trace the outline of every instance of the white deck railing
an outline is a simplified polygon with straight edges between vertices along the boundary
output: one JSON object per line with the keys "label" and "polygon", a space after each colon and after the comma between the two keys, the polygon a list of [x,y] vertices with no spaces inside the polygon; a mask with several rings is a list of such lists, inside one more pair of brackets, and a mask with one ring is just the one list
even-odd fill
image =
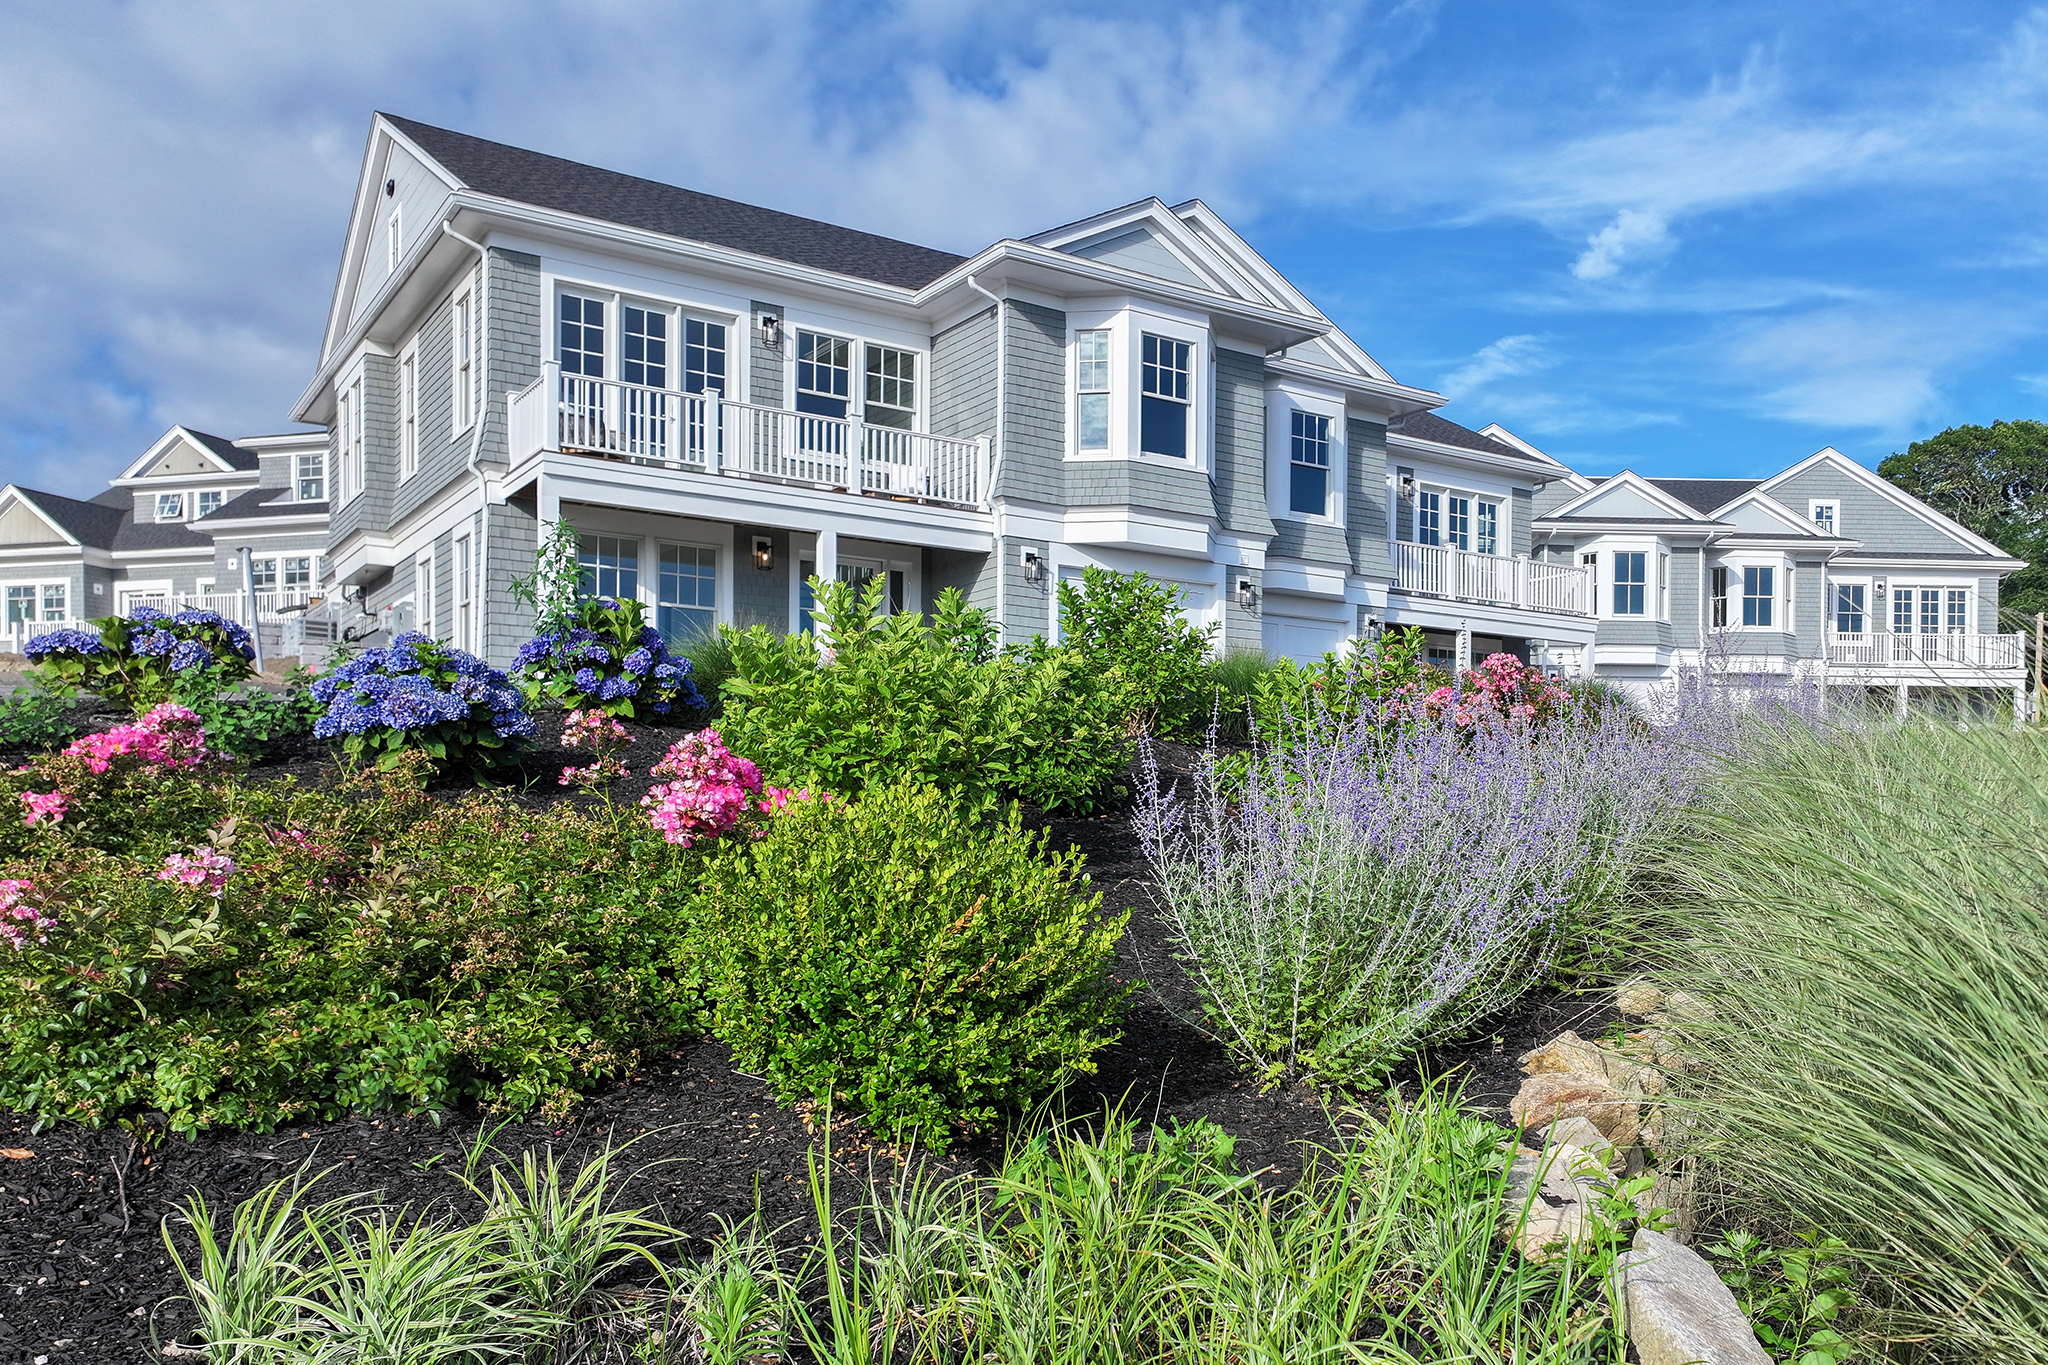
{"label": "white deck railing", "polygon": [[514,462],[548,449],[670,469],[757,477],[878,495],[980,506],[985,494],[986,442],[964,440],[726,400],[715,392],[690,394],[562,373],[550,362],[534,382],[510,399],[507,430]]}
{"label": "white deck railing", "polygon": [[1876,668],[1938,668],[1968,670],[2019,670],[2025,667],[2025,640],[2019,634],[1930,633],[1882,632],[1844,633],[1830,632],[1826,638],[1827,662],[1834,666]]}
{"label": "white deck railing", "polygon": [[[248,627],[251,615],[247,596],[240,593],[206,594],[123,593],[108,614],[126,614],[145,606],[172,613],[189,610],[210,611]],[[255,620],[263,626],[282,626],[295,620],[319,595],[305,590],[255,593]],[[92,629],[87,619],[69,619],[60,621],[0,622],[0,652],[20,654],[29,639],[64,629]]]}
{"label": "white deck railing", "polygon": [[1404,591],[1580,616],[1591,615],[1591,587],[1585,570],[1579,566],[1544,564],[1525,557],[1481,554],[1443,545],[1394,542],[1390,545],[1398,584]]}

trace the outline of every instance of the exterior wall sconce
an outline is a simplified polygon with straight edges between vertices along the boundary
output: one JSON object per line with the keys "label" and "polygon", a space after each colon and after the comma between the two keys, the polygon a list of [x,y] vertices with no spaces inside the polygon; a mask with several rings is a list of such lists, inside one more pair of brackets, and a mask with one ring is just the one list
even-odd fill
{"label": "exterior wall sconce", "polygon": [[752,541],[752,558],[756,569],[767,571],[773,569],[773,539],[766,536],[753,536]]}
{"label": "exterior wall sconce", "polygon": [[1413,473],[1402,473],[1399,478],[1399,487],[1402,497],[1412,497],[1415,491],[1416,481]]}
{"label": "exterior wall sconce", "polygon": [[774,348],[779,347],[781,335],[781,322],[777,315],[769,313],[761,313],[759,320],[760,340],[765,347]]}
{"label": "exterior wall sconce", "polygon": [[1887,583],[1883,580],[1878,580],[1873,583],[1874,596],[1885,596],[1887,592]]}
{"label": "exterior wall sconce", "polygon": [[1256,611],[1259,600],[1259,591],[1249,578],[1239,578],[1236,585],[1236,594],[1238,605],[1246,611]]}
{"label": "exterior wall sconce", "polygon": [[1027,547],[1021,550],[1022,571],[1025,582],[1036,585],[1045,582],[1046,568],[1043,558],[1037,550]]}

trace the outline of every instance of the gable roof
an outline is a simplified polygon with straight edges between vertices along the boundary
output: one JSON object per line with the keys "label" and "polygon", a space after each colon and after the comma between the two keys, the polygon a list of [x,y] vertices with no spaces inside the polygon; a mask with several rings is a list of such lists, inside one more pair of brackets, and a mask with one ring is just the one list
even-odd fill
{"label": "gable roof", "polygon": [[1759,487],[1767,493],[1775,486],[1819,465],[1828,465],[1856,480],[1881,497],[1925,521],[1978,554],[2008,558],[2005,552],[1987,539],[1888,481],[1829,445],[1764,482]]}
{"label": "gable roof", "polygon": [[1704,478],[1673,479],[1669,478],[1652,478],[1647,481],[1679,501],[1705,514],[1711,514],[1759,486],[1762,481],[1754,479]]}
{"label": "gable roof", "polygon": [[128,508],[119,508],[15,486],[12,490],[16,497],[40,514],[49,523],[81,546],[112,550],[123,520],[132,506],[132,498],[123,497]]}
{"label": "gable roof", "polygon": [[596,167],[385,114],[384,119],[467,188],[488,195],[732,249],[903,288],[920,288],[967,259],[955,254]]}
{"label": "gable roof", "polygon": [[218,463],[224,472],[250,472],[260,469],[260,457],[254,452],[239,448],[232,441],[177,424],[160,437],[120,475],[122,479],[142,478],[148,469],[164,457],[170,447],[180,442],[192,446]]}
{"label": "gable roof", "polygon": [[1388,431],[1422,440],[1531,464],[1539,463],[1527,453],[1513,446],[1496,440],[1430,412],[1416,412],[1391,420],[1388,425]]}
{"label": "gable roof", "polygon": [[[1591,488],[1539,519],[1546,521],[1575,519],[1598,522],[1623,522],[1635,524],[1681,524],[1691,526],[1713,522],[1705,512],[1698,512],[1661,487],[1660,482],[1646,479],[1627,469],[1616,475],[1599,479]],[[1634,512],[1623,515],[1605,515],[1598,506],[1604,502],[1616,503],[1623,507],[1646,505],[1664,515],[1646,517]]]}

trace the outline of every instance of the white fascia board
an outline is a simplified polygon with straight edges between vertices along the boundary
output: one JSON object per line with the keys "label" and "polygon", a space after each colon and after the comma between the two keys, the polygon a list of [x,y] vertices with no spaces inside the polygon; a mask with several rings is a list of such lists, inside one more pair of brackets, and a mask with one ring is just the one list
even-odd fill
{"label": "white fascia board", "polygon": [[1390,431],[1387,435],[1387,449],[1390,457],[1397,451],[1411,454],[1418,458],[1516,476],[1533,483],[1553,481],[1555,477],[1547,470],[1532,468],[1527,461],[1504,456],[1497,456],[1463,447],[1432,441]]}
{"label": "white fascia board", "polygon": [[83,548],[82,543],[57,520],[38,504],[27,490],[11,483],[0,489],[0,506],[4,506],[8,497],[27,506],[65,543],[75,547]]}
{"label": "white fascia board", "polygon": [[1562,482],[1580,492],[1588,491],[1595,486],[1590,480],[1495,421],[1480,429],[1479,434],[1522,451],[1557,472],[1549,481]]}
{"label": "white fascia board", "polygon": [[229,533],[260,533],[267,529],[275,529],[282,533],[288,530],[296,531],[311,527],[323,527],[330,521],[330,515],[326,513],[305,513],[218,520],[210,517],[191,524],[194,529],[205,534]]}
{"label": "white fascia board", "polygon": [[1446,631],[1469,629],[1478,634],[1541,639],[1554,643],[1586,644],[1592,642],[1599,622],[1597,617],[1545,612],[1499,604],[1460,601],[1396,592],[1388,595],[1386,618],[1387,625],[1410,625]]}
{"label": "white fascia board", "polygon": [[1756,491],[1767,492],[1775,485],[1819,464],[1827,464],[1859,480],[1868,488],[1984,554],[2003,557],[2005,552],[1986,539],[1899,488],[1830,446],[1823,449],[1758,485]]}
{"label": "white fascia board", "polygon": [[369,251],[369,240],[377,214],[371,211],[377,200],[389,161],[388,148],[394,145],[403,149],[436,176],[453,193],[465,187],[461,181],[379,113],[373,117],[359,173],[358,191],[354,199],[321,351],[322,364],[333,354],[335,341],[347,322],[347,303],[352,299]]}
{"label": "white fascia board", "polygon": [[146,491],[174,492],[218,488],[233,488],[244,492],[259,485],[260,470],[231,470],[226,473],[201,473],[139,477],[123,476],[109,481],[109,487]]}
{"label": "white fascia board", "polygon": [[262,456],[304,452],[308,450],[324,450],[330,443],[331,433],[324,429],[304,432],[282,433],[241,438],[232,443],[237,447]]}
{"label": "white fascia board", "polygon": [[1832,562],[1838,567],[1884,569],[1899,572],[1921,570],[1975,574],[1993,572],[2001,575],[2018,571],[2028,566],[2028,561],[2003,555],[1983,556],[1976,555],[1933,558],[1910,558],[1886,555],[1881,552],[1862,553],[1853,550],[1845,552]]}
{"label": "white fascia board", "polygon": [[183,441],[215,464],[222,472],[232,475],[246,474],[254,475],[255,471],[240,471],[222,458],[188,429],[179,424],[173,427],[162,436],[135,462],[130,465],[119,478],[110,482],[118,484],[141,477],[140,471],[159,458],[175,443]]}
{"label": "white fascia board", "polygon": [[1205,520],[1180,517],[1123,504],[1072,508],[1065,513],[1063,540],[1078,546],[1120,546],[1182,558],[1213,559],[1212,524]]}
{"label": "white fascia board", "polygon": [[1438,393],[1388,380],[1377,380],[1365,375],[1351,374],[1297,359],[1276,356],[1266,359],[1265,368],[1269,375],[1295,378],[1343,391],[1348,397],[1363,400],[1362,404],[1391,417],[1431,410],[1442,405],[1445,400]]}
{"label": "white fascia board", "polygon": [[1562,520],[1554,514],[1534,519],[1532,526],[1535,533],[1547,539],[1554,536],[1577,535],[1624,535],[1654,538],[1700,538],[1708,544],[1735,534],[1734,528],[1722,523],[1702,521],[1681,521],[1651,522],[1622,520],[1604,521],[1594,518],[1576,518]]}
{"label": "white fascia board", "polygon": [[1824,540],[1813,523],[1801,517],[1757,487],[1748,491],[1713,510],[1710,515],[1719,521],[1736,508],[1746,505],[1754,506],[1786,527],[1788,535]]}
{"label": "white fascia board", "polygon": [[1671,512],[1673,521],[1692,521],[1696,519],[1694,510],[1631,470],[1623,470],[1618,474],[1590,487],[1587,492],[1554,510],[1548,515],[1561,518],[1573,515],[1575,509],[1617,488],[1628,488]]}

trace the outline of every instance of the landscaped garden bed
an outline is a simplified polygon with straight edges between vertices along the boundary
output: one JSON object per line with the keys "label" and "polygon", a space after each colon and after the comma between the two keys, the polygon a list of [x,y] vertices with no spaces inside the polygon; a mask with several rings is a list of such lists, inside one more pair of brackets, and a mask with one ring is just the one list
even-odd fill
{"label": "landscaped garden bed", "polygon": [[[1993,979],[2011,994],[2041,946],[2037,912],[1973,891],[2000,928],[1888,880],[1835,903],[1828,840],[1883,837],[1856,782],[1890,792],[1917,736],[1684,697],[1662,729],[1600,694],[1573,694],[1502,656],[1457,680],[1430,675],[1410,638],[1312,668],[1210,662],[1157,585],[1091,573],[1084,594],[1062,587],[1063,644],[994,650],[983,618],[950,597],[929,625],[823,585],[817,638],[728,633],[697,684],[626,603],[557,600],[511,676],[414,636],[276,693],[248,694],[222,622],[141,617],[42,650],[118,710],[7,709],[23,745],[0,798],[22,814],[0,828],[0,1006],[11,1041],[0,1084],[0,1359],[97,1360],[204,1349],[216,1360],[300,1361],[400,1330],[460,1359],[1040,1359],[1049,1342],[1094,1343],[1123,1357],[1622,1360],[1621,1301],[1651,1362],[1676,1266],[1713,1287],[1730,1360],[1762,1358],[1714,1269],[1656,1229],[1705,1245],[1778,1358],[1810,1365],[1871,1354],[1948,1311],[1942,1338],[2031,1359],[2012,1311],[2038,1271],[2022,1208],[1976,1197],[1910,1106],[1860,1125],[1838,1108],[1833,1171],[1891,1146],[1914,1153],[1949,1232],[1978,1227],[1985,1252],[1917,1250],[1928,1280],[1895,1274],[1915,1225],[1777,1179],[1804,1159],[1788,1108],[1815,1083],[1880,1094],[1924,1048],[1880,1046],[1887,998],[1947,1021],[1946,1046],[2026,1088],[2040,1068],[1997,1007],[1940,1005],[1922,979]],[[2033,742],[1976,733],[1938,745],[1953,804],[2009,810],[2014,840],[1974,850],[1950,873],[2037,881]],[[1749,879],[1750,830],[1776,821],[1790,873]],[[1996,1121],[2023,1139],[2042,1111],[2004,1103]],[[1788,887],[1833,907],[1816,928],[1789,907]],[[1838,983],[1818,1007],[1798,990],[1808,970]],[[1807,1033],[1836,1037],[1838,1057],[1801,1053]]]}

